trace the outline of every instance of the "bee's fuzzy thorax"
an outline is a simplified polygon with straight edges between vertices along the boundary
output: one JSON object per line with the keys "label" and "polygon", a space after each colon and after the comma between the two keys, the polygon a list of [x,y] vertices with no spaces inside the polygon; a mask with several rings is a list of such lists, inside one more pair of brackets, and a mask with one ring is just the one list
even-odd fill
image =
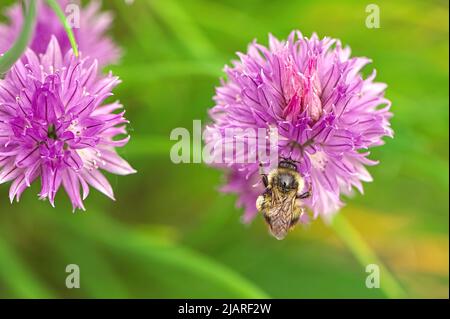
{"label": "bee's fuzzy thorax", "polygon": [[304,180],[297,171],[291,170],[293,169],[283,168],[276,168],[278,169],[274,169],[268,174],[269,186],[273,187],[272,186],[275,182],[275,181],[280,175],[285,174],[291,175],[295,180],[298,185],[297,191],[298,193],[302,191],[305,185]]}

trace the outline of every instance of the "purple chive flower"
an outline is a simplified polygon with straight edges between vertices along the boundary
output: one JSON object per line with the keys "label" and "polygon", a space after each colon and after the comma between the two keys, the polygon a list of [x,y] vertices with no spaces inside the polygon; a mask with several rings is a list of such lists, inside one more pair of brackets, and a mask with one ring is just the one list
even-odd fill
{"label": "purple chive flower", "polygon": [[[101,6],[101,1],[94,0],[90,2],[83,9],[80,5],[80,27],[73,30],[79,49],[84,57],[89,57],[93,59],[97,59],[100,66],[104,66],[112,63],[116,63],[121,55],[121,51],[106,34],[112,22],[112,15],[107,12],[100,12]],[[43,0],[32,0],[38,1],[37,12],[37,22],[33,38],[30,44],[30,48],[38,54],[45,53],[52,36],[56,37],[61,48],[63,54],[69,51],[71,47],[68,37],[60,21],[50,7],[45,4]],[[8,8],[5,13],[9,21],[9,24],[0,24],[0,54],[5,53],[13,44],[20,32],[23,22],[23,12],[19,3]],[[64,12],[69,4],[78,4],[80,1],[58,0]]]}
{"label": "purple chive flower", "polygon": [[15,198],[19,199],[24,190],[40,177],[41,187],[39,198],[46,199],[54,206],[55,196],[61,185],[65,189],[71,200],[74,209],[79,208],[84,210],[83,200],[88,196],[90,185],[114,200],[113,189],[99,169],[120,175],[127,175],[136,171],[116,153],[115,148],[124,146],[129,141],[129,136],[119,139],[115,137],[126,134],[124,112],[116,113],[112,112],[123,108],[119,102],[102,105],[106,98],[112,95],[111,91],[121,80],[111,75],[100,77],[97,71],[97,61],[77,59],[70,50],[63,57],[57,39],[53,37],[45,53],[39,57],[30,48],[0,82],[0,184],[12,181],[9,195],[11,202]]}
{"label": "purple chive flower", "polygon": [[[314,214],[314,218],[321,216],[328,219],[342,207],[341,195],[351,196],[354,187],[363,193],[362,181],[369,182],[372,178],[365,166],[378,164],[368,158],[369,148],[383,144],[382,137],[393,136],[389,121],[391,117],[389,100],[384,97],[385,84],[374,82],[375,71],[364,80],[360,71],[371,60],[361,57],[350,57],[350,47],[343,48],[339,40],[325,38],[320,40],[315,33],[308,39],[297,31],[291,33],[287,41],[280,41],[270,35],[268,48],[254,42],[249,46],[247,54],[238,53],[240,60],[233,62],[233,66],[224,68],[228,78],[216,90],[215,105],[209,112],[214,123],[206,129],[222,132],[229,128],[267,128],[268,133],[277,127],[279,139],[278,146],[278,156],[297,160],[299,172],[305,181],[305,191],[311,188],[312,196],[303,202]],[[222,191],[238,194],[238,205],[245,208],[244,221],[249,222],[257,212],[255,204],[257,197],[264,191],[257,163],[222,165],[228,173],[228,181]]]}

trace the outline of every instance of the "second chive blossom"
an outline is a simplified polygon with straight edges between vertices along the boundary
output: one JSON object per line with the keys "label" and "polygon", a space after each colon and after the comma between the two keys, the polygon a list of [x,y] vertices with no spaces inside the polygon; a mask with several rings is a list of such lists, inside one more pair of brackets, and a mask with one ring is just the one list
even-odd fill
{"label": "second chive blossom", "polygon": [[40,199],[48,199],[53,206],[58,191],[62,186],[69,196],[74,209],[84,209],[83,200],[89,195],[89,186],[94,187],[114,200],[113,190],[101,170],[120,175],[127,175],[136,171],[116,153],[116,148],[124,146],[129,140],[125,127],[128,122],[124,117],[124,112],[114,112],[123,108],[119,102],[104,104],[105,99],[112,95],[111,90],[121,81],[111,74],[105,77],[98,74],[96,61],[76,58],[70,49],[64,56],[57,39],[53,36],[45,53],[39,57],[30,48],[7,74],[5,80],[0,80],[0,183],[12,182],[10,189],[10,199],[18,198],[38,178],[41,182]]}

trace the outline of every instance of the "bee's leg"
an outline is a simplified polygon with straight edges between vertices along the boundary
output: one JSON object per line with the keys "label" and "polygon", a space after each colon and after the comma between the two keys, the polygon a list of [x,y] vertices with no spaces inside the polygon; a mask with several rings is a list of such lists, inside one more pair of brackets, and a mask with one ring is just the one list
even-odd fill
{"label": "bee's leg", "polygon": [[292,218],[290,222],[290,227],[294,227],[299,221],[301,213],[302,213],[302,209],[298,206],[294,208],[293,214]]}
{"label": "bee's leg", "polygon": [[261,177],[265,188],[267,188],[269,184],[268,178],[267,174],[264,173],[262,163],[260,163],[259,166],[259,173]]}
{"label": "bee's leg", "polygon": [[291,227],[293,227],[298,223],[300,216],[295,216],[295,217],[291,219],[290,226]]}
{"label": "bee's leg", "polygon": [[297,194],[296,198],[299,199],[305,199],[310,197],[311,196],[311,192],[309,191],[306,192],[301,194]]}
{"label": "bee's leg", "polygon": [[264,208],[264,197],[265,196],[261,195],[259,196],[258,197],[256,203],[256,207],[259,212],[263,212]]}
{"label": "bee's leg", "polygon": [[311,186],[310,184],[308,191],[305,192],[301,194],[297,194],[296,198],[299,199],[305,199],[311,197]]}
{"label": "bee's leg", "polygon": [[270,217],[263,213],[263,215],[265,222],[269,225],[271,225],[271,221]]}

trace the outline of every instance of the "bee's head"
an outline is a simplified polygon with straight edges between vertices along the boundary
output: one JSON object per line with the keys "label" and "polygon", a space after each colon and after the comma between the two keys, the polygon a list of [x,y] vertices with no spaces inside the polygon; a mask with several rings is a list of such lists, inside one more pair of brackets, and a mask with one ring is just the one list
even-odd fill
{"label": "bee's head", "polygon": [[287,159],[282,159],[279,163],[278,167],[292,170],[297,171],[297,167],[293,160]]}
{"label": "bee's head", "polygon": [[294,190],[298,188],[298,183],[294,175],[287,173],[281,173],[283,174],[279,174],[276,181],[277,185],[282,191],[287,192]]}

